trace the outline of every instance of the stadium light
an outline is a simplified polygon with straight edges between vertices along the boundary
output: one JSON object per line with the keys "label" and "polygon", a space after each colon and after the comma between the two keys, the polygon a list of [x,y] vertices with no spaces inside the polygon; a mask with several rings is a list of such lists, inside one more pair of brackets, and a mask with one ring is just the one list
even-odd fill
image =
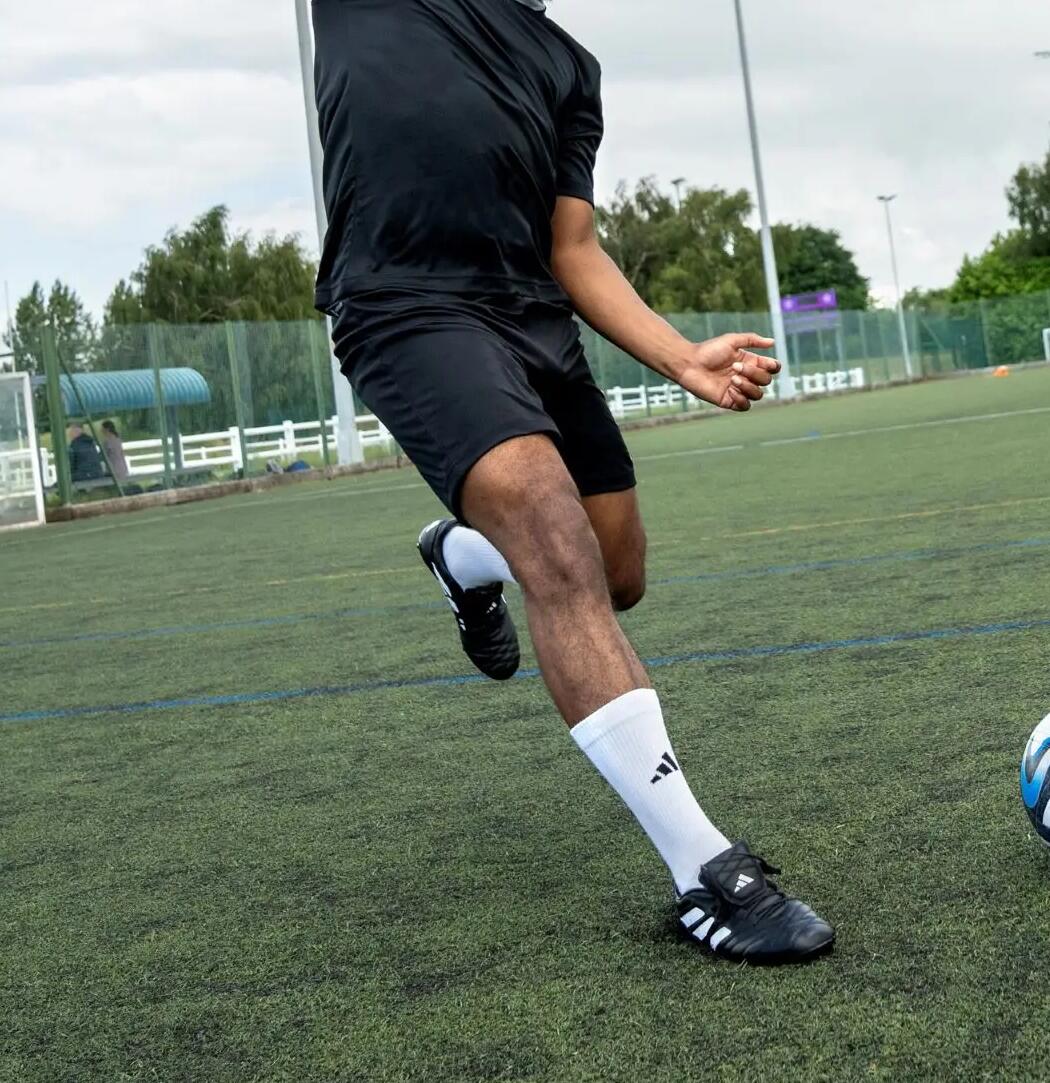
{"label": "stadium light", "polygon": [[908,340],[903,303],[903,296],[901,290],[895,248],[895,243],[890,210],[890,205],[898,196],[894,195],[881,195],[876,198],[883,203],[885,209],[892,267],[897,297],[897,307],[900,335],[907,376],[910,380],[913,375],[911,356]]}
{"label": "stadium light", "polygon": [[[309,0],[296,0],[296,13],[303,91],[305,107],[319,251],[323,250],[328,225],[323,195],[323,158],[314,85],[314,55]],[[337,359],[332,353],[331,362],[337,422],[337,455],[339,464],[362,463],[364,459],[361,441],[356,422],[356,405],[352,388],[342,373]],[[329,343],[332,338],[331,320],[327,319]]]}
{"label": "stadium light", "polygon": [[675,191],[676,203],[677,208],[680,212],[682,206],[681,193],[681,188],[686,182],[686,177],[680,177],[672,180],[671,183]]}
{"label": "stadium light", "polygon": [[761,224],[762,251],[770,313],[777,357],[782,361],[784,379],[779,382],[779,393],[781,398],[793,397],[795,393],[794,381],[791,377],[787,337],[785,331],[775,253],[768,214],[757,124],[751,81],[741,0],[734,0],[754,168],[757,198]]}

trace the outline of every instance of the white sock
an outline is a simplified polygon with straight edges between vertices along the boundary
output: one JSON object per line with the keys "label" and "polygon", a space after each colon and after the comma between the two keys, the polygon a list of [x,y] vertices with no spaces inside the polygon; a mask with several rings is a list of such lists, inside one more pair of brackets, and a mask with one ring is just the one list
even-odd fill
{"label": "white sock", "polygon": [[477,531],[461,526],[457,526],[448,532],[443,542],[442,553],[449,572],[460,587],[466,590],[498,583],[516,582],[505,559],[491,543]]}
{"label": "white sock", "polygon": [[731,845],[709,820],[694,797],[677,762],[667,734],[657,693],[650,689],[638,689],[616,699],[573,727],[570,735],[630,809],[669,868],[680,892],[694,886],[701,866]]}

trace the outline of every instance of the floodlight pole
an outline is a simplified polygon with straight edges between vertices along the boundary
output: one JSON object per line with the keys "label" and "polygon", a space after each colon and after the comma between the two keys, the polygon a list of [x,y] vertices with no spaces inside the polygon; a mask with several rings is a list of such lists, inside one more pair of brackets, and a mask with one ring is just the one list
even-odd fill
{"label": "floodlight pole", "polygon": [[900,335],[907,376],[910,380],[913,376],[912,363],[903,304],[903,296],[901,291],[895,247],[895,242],[890,209],[890,204],[898,197],[894,194],[878,196],[879,201],[883,203],[885,210],[891,257],[891,261],[897,297],[897,309]]}
{"label": "floodlight pole", "polygon": [[[314,84],[314,55],[309,0],[296,0],[296,13],[302,80],[319,248],[323,252],[328,226],[323,189],[323,153],[320,139],[318,114]],[[336,356],[331,352],[331,363],[337,423],[337,456],[340,465],[363,462],[363,451],[356,421],[356,405],[352,388],[342,373]],[[327,322],[329,343],[333,340],[330,317]]]}
{"label": "floodlight pole", "polygon": [[776,353],[783,365],[783,374],[785,378],[778,382],[780,398],[791,398],[796,394],[795,382],[792,378],[786,333],[784,324],[776,259],[768,213],[756,115],[751,82],[749,62],[741,0],[734,0],[754,168],[758,206],[761,225],[761,240],[766,283]]}

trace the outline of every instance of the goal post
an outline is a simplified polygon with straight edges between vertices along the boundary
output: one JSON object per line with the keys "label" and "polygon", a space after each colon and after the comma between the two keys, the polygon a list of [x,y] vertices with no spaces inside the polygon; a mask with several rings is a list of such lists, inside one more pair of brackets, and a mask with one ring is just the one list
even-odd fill
{"label": "goal post", "polygon": [[1050,327],[1043,330],[1043,342],[1045,359],[1050,363]]}
{"label": "goal post", "polygon": [[10,373],[0,372],[0,531],[39,525],[45,522],[43,484],[36,432],[31,384],[28,374],[20,372]]}

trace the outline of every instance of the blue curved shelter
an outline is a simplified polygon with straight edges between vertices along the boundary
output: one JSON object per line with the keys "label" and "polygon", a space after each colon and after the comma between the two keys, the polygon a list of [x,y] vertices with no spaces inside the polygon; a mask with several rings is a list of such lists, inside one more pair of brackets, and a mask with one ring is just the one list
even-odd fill
{"label": "blue curved shelter", "polygon": [[[61,375],[59,380],[63,406],[67,416],[78,417],[87,412],[92,415],[158,407],[154,373],[152,369],[118,371]],[[164,406],[168,408],[209,403],[211,399],[209,386],[203,376],[194,368],[161,368],[160,377]]]}

